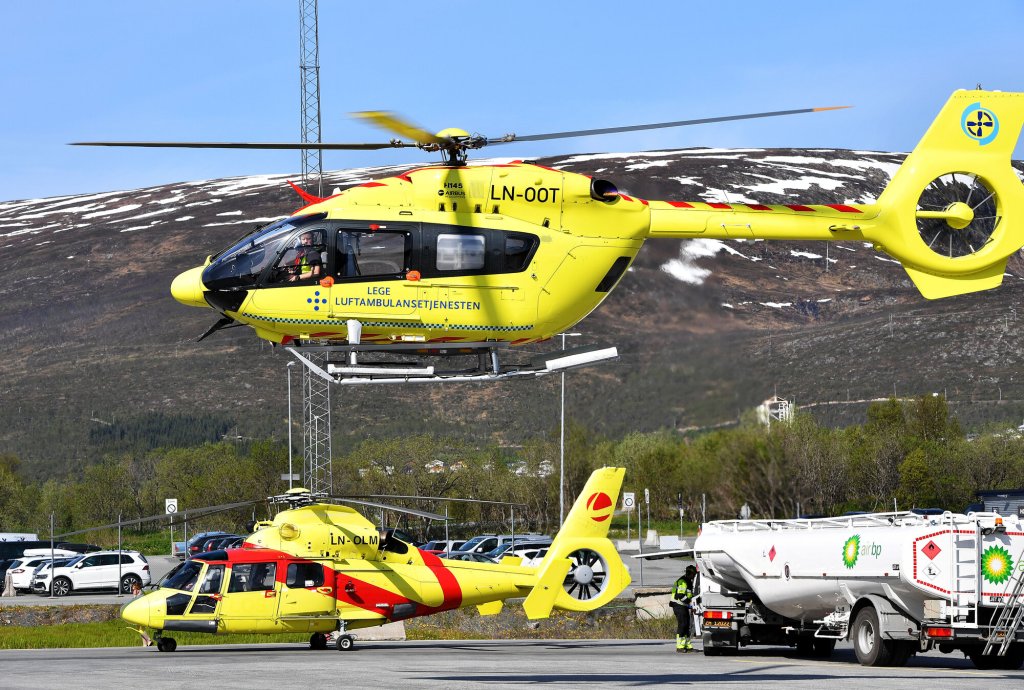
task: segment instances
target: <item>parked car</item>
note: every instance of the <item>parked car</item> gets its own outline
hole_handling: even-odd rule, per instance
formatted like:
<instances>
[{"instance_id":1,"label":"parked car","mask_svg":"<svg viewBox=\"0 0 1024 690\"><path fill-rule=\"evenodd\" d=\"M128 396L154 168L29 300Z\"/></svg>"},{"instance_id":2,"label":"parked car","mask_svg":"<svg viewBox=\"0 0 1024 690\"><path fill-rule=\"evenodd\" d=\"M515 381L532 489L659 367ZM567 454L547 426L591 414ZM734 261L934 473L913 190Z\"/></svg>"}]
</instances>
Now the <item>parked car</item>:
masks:
<instances>
[{"instance_id":1,"label":"parked car","mask_svg":"<svg viewBox=\"0 0 1024 690\"><path fill-rule=\"evenodd\" d=\"M40 564L34 569L31 580L31 589L34 593L41 594L45 594L48 592L50 577L49 570L54 566L59 567L67 565L78 557L70 557L56 558L53 562L47 561Z\"/></svg>"},{"instance_id":2,"label":"parked car","mask_svg":"<svg viewBox=\"0 0 1024 690\"><path fill-rule=\"evenodd\" d=\"M448 540L442 539L427 542L417 548L423 551L435 554L435 555L443 552L456 551L461 550L461 548L466 542L463 540Z\"/></svg>"},{"instance_id":3,"label":"parked car","mask_svg":"<svg viewBox=\"0 0 1024 690\"><path fill-rule=\"evenodd\" d=\"M232 536L231 534L223 531L211 531L195 534L188 541L185 548L186 558L190 558L198 554L205 552L203 548L208 541L215 537Z\"/></svg>"},{"instance_id":4,"label":"parked car","mask_svg":"<svg viewBox=\"0 0 1024 690\"><path fill-rule=\"evenodd\" d=\"M39 556L27 556L13 561L9 567L8 572L12 577L12 584L16 592L27 592L31 591L32 585L32 578L35 568L42 563L49 562L50 558Z\"/></svg>"},{"instance_id":5,"label":"parked car","mask_svg":"<svg viewBox=\"0 0 1024 690\"><path fill-rule=\"evenodd\" d=\"M484 554L465 551L456 551L454 552L445 552L437 555L440 558L450 560L456 560L483 563L497 563L496 560Z\"/></svg>"},{"instance_id":6,"label":"parked car","mask_svg":"<svg viewBox=\"0 0 1024 690\"><path fill-rule=\"evenodd\" d=\"M206 551L221 550L229 548L237 548L231 545L237 542L240 546L241 541L245 539L239 535L231 534L209 540L206 544Z\"/></svg>"},{"instance_id":7,"label":"parked car","mask_svg":"<svg viewBox=\"0 0 1024 690\"><path fill-rule=\"evenodd\" d=\"M550 538L540 534L527 533L529 534L518 534L514 536L510 534L502 535L480 535L473 538L468 541L462 546L461 551L470 551L476 553L487 553L506 543L514 540L518 542L523 541L538 541Z\"/></svg>"},{"instance_id":8,"label":"parked car","mask_svg":"<svg viewBox=\"0 0 1024 690\"><path fill-rule=\"evenodd\" d=\"M510 541L485 554L498 561L507 556L514 556L522 558L536 558L537 552L542 550L546 554L547 550L550 546L552 541L549 537L542 540L532 541L519 541L518 539L514 542Z\"/></svg>"},{"instance_id":9,"label":"parked car","mask_svg":"<svg viewBox=\"0 0 1024 690\"><path fill-rule=\"evenodd\" d=\"M52 568L39 574L47 576L42 581L43 592L52 589L54 596L65 596L74 591L120 588L122 592L130 593L135 585L141 587L151 584L151 575L148 562L142 554L136 551L102 551L80 556L63 566Z\"/></svg>"}]
</instances>

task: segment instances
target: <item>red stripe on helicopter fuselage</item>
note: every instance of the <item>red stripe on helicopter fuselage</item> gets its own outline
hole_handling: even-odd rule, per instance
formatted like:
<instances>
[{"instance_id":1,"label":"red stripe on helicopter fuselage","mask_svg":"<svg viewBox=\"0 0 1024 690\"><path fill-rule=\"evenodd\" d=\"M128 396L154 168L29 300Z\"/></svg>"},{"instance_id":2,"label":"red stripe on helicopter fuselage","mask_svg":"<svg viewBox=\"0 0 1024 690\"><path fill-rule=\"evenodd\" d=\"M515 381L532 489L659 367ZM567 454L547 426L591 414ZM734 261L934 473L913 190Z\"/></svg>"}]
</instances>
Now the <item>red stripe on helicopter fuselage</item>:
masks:
<instances>
[{"instance_id":1,"label":"red stripe on helicopter fuselage","mask_svg":"<svg viewBox=\"0 0 1024 690\"><path fill-rule=\"evenodd\" d=\"M443 594L443 602L441 606L433 609L437 611L459 608L462 602L462 589L455 574L442 563L440 558L434 554L420 551L425 566L429 568L437 578Z\"/></svg>"},{"instance_id":2,"label":"red stripe on helicopter fuselage","mask_svg":"<svg viewBox=\"0 0 1024 690\"><path fill-rule=\"evenodd\" d=\"M335 597L339 602L389 617L395 605L411 603L416 606L414 617L461 607L463 597L461 587L456 576L436 555L420 551L424 566L437 578L444 598L439 606L429 606L355 577L345 571L337 570L324 565L325 571L334 571L334 592L321 594ZM273 561L316 562L311 559L301 558L273 549L251 548L227 550L229 564ZM276 580L283 584L286 576L285 568L278 568ZM203 559L195 559L204 562L221 562ZM312 591L317 588L305 588ZM380 608L383 603L387 608Z\"/></svg>"}]
</instances>

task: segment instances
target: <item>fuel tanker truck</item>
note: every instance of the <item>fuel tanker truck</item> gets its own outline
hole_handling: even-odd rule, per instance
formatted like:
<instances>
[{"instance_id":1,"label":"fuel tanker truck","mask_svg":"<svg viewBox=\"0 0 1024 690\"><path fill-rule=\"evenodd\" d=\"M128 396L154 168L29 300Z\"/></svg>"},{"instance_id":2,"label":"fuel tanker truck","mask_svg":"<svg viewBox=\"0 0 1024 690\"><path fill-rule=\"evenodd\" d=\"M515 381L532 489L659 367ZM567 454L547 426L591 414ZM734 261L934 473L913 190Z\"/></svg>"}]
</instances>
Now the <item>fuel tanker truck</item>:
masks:
<instances>
[{"instance_id":1,"label":"fuel tanker truck","mask_svg":"<svg viewBox=\"0 0 1024 690\"><path fill-rule=\"evenodd\" d=\"M715 655L732 652L745 645L794 645L799 653L828 657L839 639L851 640L859 663L871 666L900 666L916 653L934 648L947 653L961 650L978 668L1014 670L1024 665L1024 526L1020 518L988 513L921 515L909 511L811 519L712 521L704 524L692 548L699 570L704 654Z\"/></svg>"}]
</instances>

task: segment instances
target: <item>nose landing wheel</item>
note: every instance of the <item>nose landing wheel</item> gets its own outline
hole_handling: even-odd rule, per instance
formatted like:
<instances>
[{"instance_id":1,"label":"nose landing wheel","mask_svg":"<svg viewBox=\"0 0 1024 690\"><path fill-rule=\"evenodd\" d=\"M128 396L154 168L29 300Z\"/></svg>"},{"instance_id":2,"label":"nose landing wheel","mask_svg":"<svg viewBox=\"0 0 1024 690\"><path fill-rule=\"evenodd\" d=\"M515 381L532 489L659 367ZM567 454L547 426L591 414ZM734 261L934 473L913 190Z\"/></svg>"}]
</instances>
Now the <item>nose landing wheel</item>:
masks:
<instances>
[{"instance_id":1,"label":"nose landing wheel","mask_svg":"<svg viewBox=\"0 0 1024 690\"><path fill-rule=\"evenodd\" d=\"M338 651L350 651L354 645L354 638L350 635L340 635L336 642L336 647Z\"/></svg>"},{"instance_id":2,"label":"nose landing wheel","mask_svg":"<svg viewBox=\"0 0 1024 690\"><path fill-rule=\"evenodd\" d=\"M176 641L174 638L166 637L161 637L157 642L157 649L161 652L173 652L176 648Z\"/></svg>"}]
</instances>

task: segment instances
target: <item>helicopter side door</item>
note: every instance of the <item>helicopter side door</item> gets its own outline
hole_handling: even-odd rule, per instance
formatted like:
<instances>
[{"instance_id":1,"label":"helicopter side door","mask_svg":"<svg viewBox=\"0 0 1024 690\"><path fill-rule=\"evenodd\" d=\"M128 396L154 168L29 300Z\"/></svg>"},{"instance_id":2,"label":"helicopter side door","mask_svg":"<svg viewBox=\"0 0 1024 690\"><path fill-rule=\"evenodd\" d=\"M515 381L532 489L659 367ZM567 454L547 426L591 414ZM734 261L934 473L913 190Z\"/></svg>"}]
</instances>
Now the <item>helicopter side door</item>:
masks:
<instances>
[{"instance_id":1,"label":"helicopter side door","mask_svg":"<svg viewBox=\"0 0 1024 690\"><path fill-rule=\"evenodd\" d=\"M278 598L278 617L282 620L327 617L335 617L337 610L337 603L334 590L335 584L335 575L332 566L334 562L322 561L295 560L297 561L283 561L277 566L285 568L284 580Z\"/></svg>"},{"instance_id":2,"label":"helicopter side door","mask_svg":"<svg viewBox=\"0 0 1024 690\"><path fill-rule=\"evenodd\" d=\"M327 319L327 298L329 290L321 285L321 281L328 275L328 267L331 256L329 245L331 234L330 227L323 221L304 224L290 236L282 240L273 259L261 274L258 290L253 291L246 308L260 314L274 314L276 319L321 320Z\"/></svg>"},{"instance_id":3,"label":"helicopter side door","mask_svg":"<svg viewBox=\"0 0 1024 690\"><path fill-rule=\"evenodd\" d=\"M355 318L402 318L414 313L417 305L417 284L406 280L406 275L414 266L414 252L419 236L419 224L407 222L384 222L343 221L334 225L333 256L328 269L335 282L329 292L330 316L341 319Z\"/></svg>"},{"instance_id":4,"label":"helicopter side door","mask_svg":"<svg viewBox=\"0 0 1024 690\"><path fill-rule=\"evenodd\" d=\"M273 632L275 628L274 622L280 586L276 581L277 561L254 563L234 563L231 568L228 587L219 608L219 615L227 632Z\"/></svg>"}]
</instances>

